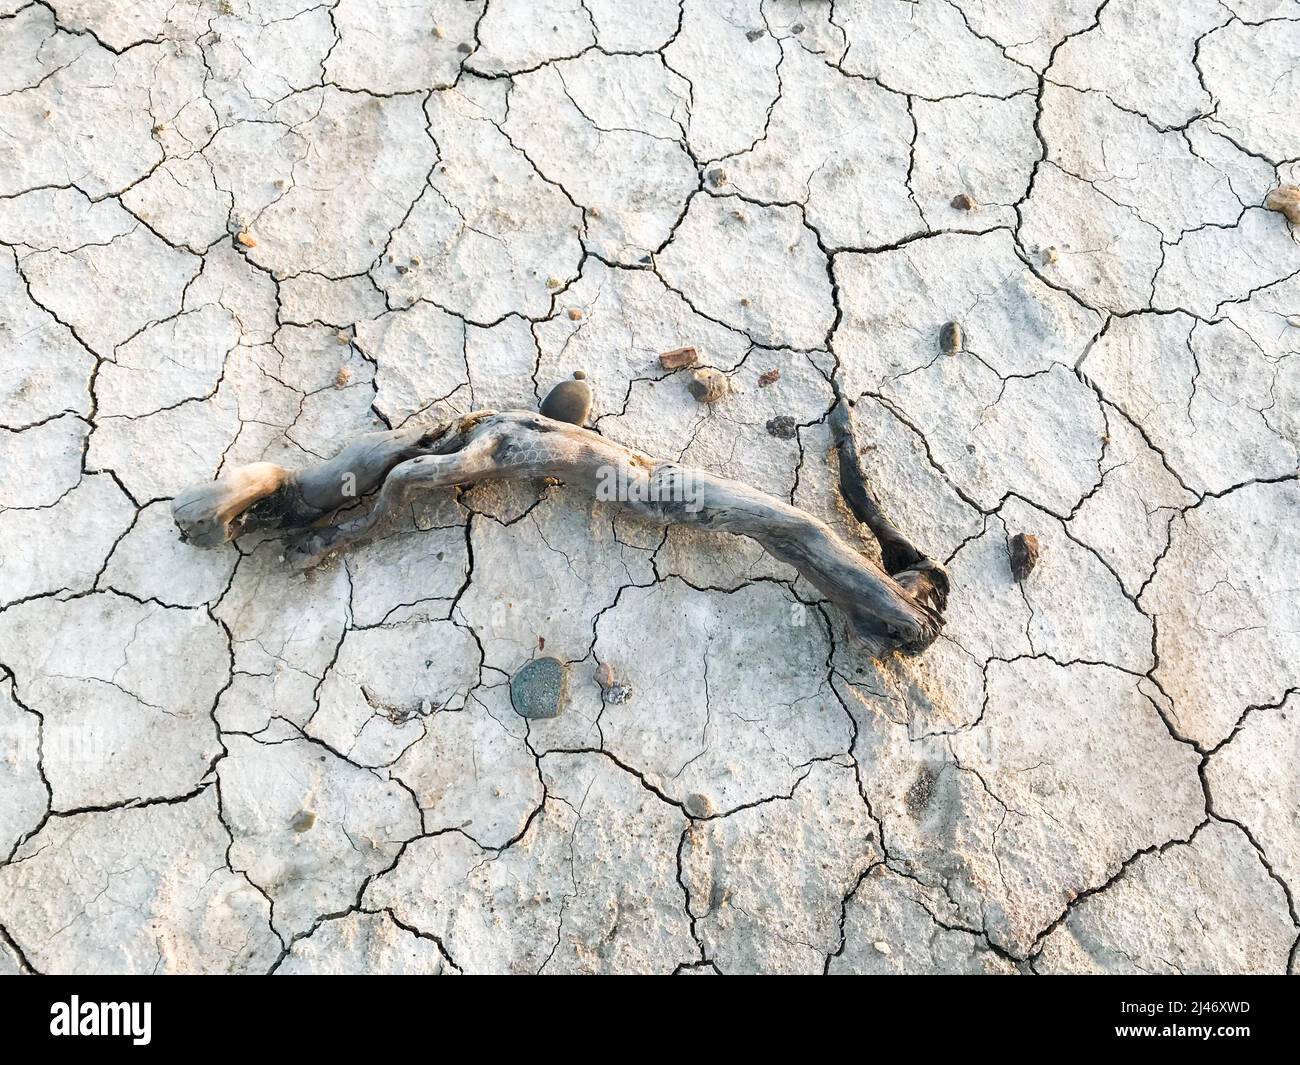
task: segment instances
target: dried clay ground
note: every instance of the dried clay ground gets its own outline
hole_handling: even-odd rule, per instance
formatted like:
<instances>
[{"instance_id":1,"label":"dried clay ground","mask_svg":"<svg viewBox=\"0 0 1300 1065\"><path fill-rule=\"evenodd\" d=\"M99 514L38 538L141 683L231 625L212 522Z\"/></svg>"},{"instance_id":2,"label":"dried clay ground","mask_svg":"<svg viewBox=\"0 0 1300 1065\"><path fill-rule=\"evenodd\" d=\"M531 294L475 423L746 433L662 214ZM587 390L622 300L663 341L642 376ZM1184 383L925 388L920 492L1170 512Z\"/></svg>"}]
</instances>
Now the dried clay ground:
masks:
<instances>
[{"instance_id":1,"label":"dried clay ground","mask_svg":"<svg viewBox=\"0 0 1300 1065\"><path fill-rule=\"evenodd\" d=\"M1285 972L1296 967L1300 788L1300 482L1300 243L1265 195L1300 178L1300 4L1283 0L792 1L0 0L0 969L19 972ZM827 417L837 394L852 398L866 465L890 517L953 575L949 627L924 656L872 663L847 641L841 616L749 542L647 525L559 485L432 492L381 537L295 575L269 539L201 551L176 541L168 500L236 463L316 461L356 433L482 408L526 408L576 368L590 374L599 433L761 487L822 517L870 550L836 497ZM557 718L527 721L512 710L508 678L542 653L569 662L569 704ZM685 344L731 379L727 399L706 407L656 357ZM1008 573L1008 537L1035 533L1042 561L1022 587ZM602 702L601 665L633 690L624 703ZM963 326L960 350L939 349L947 321Z\"/></svg>"}]
</instances>

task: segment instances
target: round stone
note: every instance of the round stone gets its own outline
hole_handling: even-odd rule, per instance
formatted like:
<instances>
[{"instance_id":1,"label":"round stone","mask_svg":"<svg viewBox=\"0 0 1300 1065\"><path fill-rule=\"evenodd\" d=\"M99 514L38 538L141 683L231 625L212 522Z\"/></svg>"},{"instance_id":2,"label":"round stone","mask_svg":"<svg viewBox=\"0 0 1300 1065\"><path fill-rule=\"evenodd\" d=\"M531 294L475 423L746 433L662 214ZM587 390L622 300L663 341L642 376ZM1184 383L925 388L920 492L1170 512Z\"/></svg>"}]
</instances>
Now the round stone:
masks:
<instances>
[{"instance_id":1,"label":"round stone","mask_svg":"<svg viewBox=\"0 0 1300 1065\"><path fill-rule=\"evenodd\" d=\"M553 657L543 657L529 662L511 677L510 687L512 704L519 716L530 719L543 719L556 717L564 707L567 697L567 670L565 665Z\"/></svg>"},{"instance_id":2,"label":"round stone","mask_svg":"<svg viewBox=\"0 0 1300 1065\"><path fill-rule=\"evenodd\" d=\"M714 804L707 795L700 793L691 793L686 797L684 805L688 813L695 817L711 817L715 812Z\"/></svg>"},{"instance_id":3,"label":"round stone","mask_svg":"<svg viewBox=\"0 0 1300 1065\"><path fill-rule=\"evenodd\" d=\"M543 399L540 410L544 416L557 420L581 426L585 423L590 413L593 396L591 388L583 371L576 371L571 379L560 382Z\"/></svg>"},{"instance_id":4,"label":"round stone","mask_svg":"<svg viewBox=\"0 0 1300 1065\"><path fill-rule=\"evenodd\" d=\"M689 391L696 400L702 403L712 403L726 395L729 389L729 384L726 376L711 368L706 367L694 371L687 385Z\"/></svg>"}]
</instances>

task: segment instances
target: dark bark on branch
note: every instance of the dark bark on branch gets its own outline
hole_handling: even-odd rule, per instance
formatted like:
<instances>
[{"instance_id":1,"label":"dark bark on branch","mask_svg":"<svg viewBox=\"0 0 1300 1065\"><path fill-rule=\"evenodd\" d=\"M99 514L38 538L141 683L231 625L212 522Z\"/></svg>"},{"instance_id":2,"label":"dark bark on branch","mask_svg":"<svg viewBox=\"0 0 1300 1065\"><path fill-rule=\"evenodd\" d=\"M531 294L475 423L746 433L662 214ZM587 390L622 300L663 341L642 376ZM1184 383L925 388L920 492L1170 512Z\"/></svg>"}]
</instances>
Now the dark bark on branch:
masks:
<instances>
[{"instance_id":1,"label":"dark bark on branch","mask_svg":"<svg viewBox=\"0 0 1300 1065\"><path fill-rule=\"evenodd\" d=\"M888 573L896 574L913 566L926 557L910 543L885 516L861 466L860 453L848 405L841 401L833 409L830 420L837 451L840 491L846 503L858 521L868 526L880 546L883 564Z\"/></svg>"},{"instance_id":2,"label":"dark bark on branch","mask_svg":"<svg viewBox=\"0 0 1300 1065\"><path fill-rule=\"evenodd\" d=\"M906 585L913 596L930 601L939 612L945 610L950 587L946 571L914 546L885 515L874 492L870 487L861 463L860 452L848 404L840 400L832 411L830 421L837 452L841 496L857 520L868 527L880 547L882 562L887 573Z\"/></svg>"}]
</instances>

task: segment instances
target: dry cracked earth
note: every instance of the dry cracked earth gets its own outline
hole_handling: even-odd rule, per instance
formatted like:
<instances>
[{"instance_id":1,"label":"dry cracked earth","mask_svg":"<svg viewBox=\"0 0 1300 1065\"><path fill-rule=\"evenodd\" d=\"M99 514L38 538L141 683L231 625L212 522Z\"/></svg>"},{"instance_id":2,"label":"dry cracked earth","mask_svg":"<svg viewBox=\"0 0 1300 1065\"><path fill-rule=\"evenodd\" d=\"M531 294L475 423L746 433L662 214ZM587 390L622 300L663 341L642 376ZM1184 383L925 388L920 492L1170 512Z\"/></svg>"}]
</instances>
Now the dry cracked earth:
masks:
<instances>
[{"instance_id":1,"label":"dry cracked earth","mask_svg":"<svg viewBox=\"0 0 1300 1065\"><path fill-rule=\"evenodd\" d=\"M228 0L0 0L0 737L0 969L16 972L1284 972L1297 968L1300 755L1300 358L1300 243L1266 193L1300 178L1300 4L1278 0L1065 0L1025 6L986 1ZM836 495L827 416L837 396L852 398L866 465L890 516L951 572L955 590L945 636L920 658L865 660L816 592L749 542L644 524L554 484L430 493L383 536L304 575L288 571L273 540L199 551L176 541L169 498L233 465L265 459L296 467L329 455L353 434L482 407L526 407L577 367L591 375L599 433L763 488L820 516L870 551ZM556 719L527 721L512 711L508 678L541 652L569 662L570 704ZM656 355L693 344L733 385L719 405L699 405ZM1008 574L1008 537L1036 533L1043 558L1022 586ZM601 701L602 664L634 689L624 704ZM963 325L960 351L938 347L946 321Z\"/></svg>"}]
</instances>

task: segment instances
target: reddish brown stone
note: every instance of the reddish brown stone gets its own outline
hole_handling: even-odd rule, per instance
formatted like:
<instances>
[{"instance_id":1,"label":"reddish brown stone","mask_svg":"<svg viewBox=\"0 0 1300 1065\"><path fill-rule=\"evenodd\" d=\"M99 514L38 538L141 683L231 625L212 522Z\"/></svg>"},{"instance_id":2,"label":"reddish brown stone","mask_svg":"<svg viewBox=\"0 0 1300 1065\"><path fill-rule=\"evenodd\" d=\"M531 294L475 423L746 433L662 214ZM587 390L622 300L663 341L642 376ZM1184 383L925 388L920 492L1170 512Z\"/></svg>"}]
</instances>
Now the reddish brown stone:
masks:
<instances>
[{"instance_id":1,"label":"reddish brown stone","mask_svg":"<svg viewBox=\"0 0 1300 1065\"><path fill-rule=\"evenodd\" d=\"M659 360L665 369L673 370L695 365L698 360L697 350L691 346L687 346L664 352L659 356Z\"/></svg>"}]
</instances>

